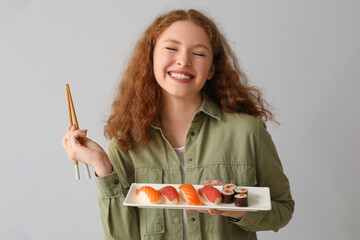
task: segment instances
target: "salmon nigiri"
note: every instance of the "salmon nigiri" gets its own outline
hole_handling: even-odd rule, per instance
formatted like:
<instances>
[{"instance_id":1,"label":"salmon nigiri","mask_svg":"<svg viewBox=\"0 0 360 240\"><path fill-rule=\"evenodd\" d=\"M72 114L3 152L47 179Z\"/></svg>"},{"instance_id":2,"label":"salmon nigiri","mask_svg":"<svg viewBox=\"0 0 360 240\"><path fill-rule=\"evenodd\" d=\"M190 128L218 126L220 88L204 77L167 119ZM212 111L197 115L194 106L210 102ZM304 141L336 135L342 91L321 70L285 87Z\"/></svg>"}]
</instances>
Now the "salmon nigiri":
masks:
<instances>
[{"instance_id":1,"label":"salmon nigiri","mask_svg":"<svg viewBox=\"0 0 360 240\"><path fill-rule=\"evenodd\" d=\"M222 199L222 197L220 191L216 188L210 185L205 185L204 187L199 189L198 191L200 195L204 197L209 203L209 204L213 205L217 205L217 204L221 203Z\"/></svg>"},{"instance_id":2,"label":"salmon nigiri","mask_svg":"<svg viewBox=\"0 0 360 240\"><path fill-rule=\"evenodd\" d=\"M172 204L170 205L178 204L180 200L179 197L179 195L176 189L172 186L166 186L164 187L157 192L161 193L165 200L165 204Z\"/></svg>"},{"instance_id":3,"label":"salmon nigiri","mask_svg":"<svg viewBox=\"0 0 360 240\"><path fill-rule=\"evenodd\" d=\"M200 201L198 194L195 189L193 185L189 184L184 184L179 187L180 191L180 195L182 199L188 203L188 205L206 205Z\"/></svg>"},{"instance_id":4,"label":"salmon nigiri","mask_svg":"<svg viewBox=\"0 0 360 240\"><path fill-rule=\"evenodd\" d=\"M156 190L153 188L149 186L145 186L135 190L136 195L140 198L143 203L150 203L154 204L155 203L159 203L161 198L161 194Z\"/></svg>"}]
</instances>

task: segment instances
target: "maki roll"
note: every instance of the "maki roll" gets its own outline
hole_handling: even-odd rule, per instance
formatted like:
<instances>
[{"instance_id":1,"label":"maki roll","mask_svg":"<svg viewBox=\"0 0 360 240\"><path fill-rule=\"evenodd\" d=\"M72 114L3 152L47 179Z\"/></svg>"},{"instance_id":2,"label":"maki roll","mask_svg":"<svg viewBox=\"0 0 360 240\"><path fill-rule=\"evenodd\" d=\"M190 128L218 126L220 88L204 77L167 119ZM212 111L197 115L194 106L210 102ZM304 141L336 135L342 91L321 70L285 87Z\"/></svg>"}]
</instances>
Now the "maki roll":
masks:
<instances>
[{"instance_id":1,"label":"maki roll","mask_svg":"<svg viewBox=\"0 0 360 240\"><path fill-rule=\"evenodd\" d=\"M231 190L235 190L236 186L237 185L231 184L228 184L224 185L223 189Z\"/></svg>"},{"instance_id":2,"label":"maki roll","mask_svg":"<svg viewBox=\"0 0 360 240\"><path fill-rule=\"evenodd\" d=\"M248 190L246 188L238 187L235 189L235 194L248 194Z\"/></svg>"},{"instance_id":3,"label":"maki roll","mask_svg":"<svg viewBox=\"0 0 360 240\"><path fill-rule=\"evenodd\" d=\"M235 206L240 207L248 207L248 195L246 194L238 194L234 196L234 198Z\"/></svg>"},{"instance_id":4,"label":"maki roll","mask_svg":"<svg viewBox=\"0 0 360 240\"><path fill-rule=\"evenodd\" d=\"M223 189L221 193L223 201L223 203L233 203L234 201L234 191L232 190L227 189Z\"/></svg>"}]
</instances>

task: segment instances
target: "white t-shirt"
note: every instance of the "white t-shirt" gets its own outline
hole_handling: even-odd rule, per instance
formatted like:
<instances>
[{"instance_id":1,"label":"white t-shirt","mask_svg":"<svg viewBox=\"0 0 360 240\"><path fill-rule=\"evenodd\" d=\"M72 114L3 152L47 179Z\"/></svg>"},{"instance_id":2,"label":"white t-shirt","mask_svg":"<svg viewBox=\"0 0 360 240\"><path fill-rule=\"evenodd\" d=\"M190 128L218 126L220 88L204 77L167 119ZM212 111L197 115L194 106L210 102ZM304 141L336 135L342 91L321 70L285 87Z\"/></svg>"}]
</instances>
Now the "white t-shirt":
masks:
<instances>
[{"instance_id":1,"label":"white t-shirt","mask_svg":"<svg viewBox=\"0 0 360 240\"><path fill-rule=\"evenodd\" d=\"M178 156L180 162L181 180L182 184L186 183L185 182L185 166L184 161L185 145L184 147L178 148L174 148L174 149ZM183 238L184 240L188 240L188 228L187 219L186 210L183 210Z\"/></svg>"}]
</instances>

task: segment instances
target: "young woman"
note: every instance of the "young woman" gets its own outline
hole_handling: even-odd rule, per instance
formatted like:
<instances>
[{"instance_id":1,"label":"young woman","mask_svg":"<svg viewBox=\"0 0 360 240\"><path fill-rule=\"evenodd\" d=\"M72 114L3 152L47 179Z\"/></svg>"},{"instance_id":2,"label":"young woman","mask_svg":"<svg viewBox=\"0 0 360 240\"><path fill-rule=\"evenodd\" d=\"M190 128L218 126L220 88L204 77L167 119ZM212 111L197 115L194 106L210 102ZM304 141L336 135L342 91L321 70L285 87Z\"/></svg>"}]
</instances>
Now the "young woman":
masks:
<instances>
[{"instance_id":1,"label":"young woman","mask_svg":"<svg viewBox=\"0 0 360 240\"><path fill-rule=\"evenodd\" d=\"M118 93L112 105L112 113L105 128L105 135L111 139L108 155L94 142L86 137L86 130L77 130L70 128L63 139L63 145L70 159L81 161L93 167L96 173L101 217L105 239L234 239L256 239L256 231L265 230L278 230L290 221L294 208L294 203L292 199L288 180L284 173L275 147L263 121L272 119L273 117L259 91L255 88L248 86L246 77L239 68L236 58L223 36L211 20L196 10L175 10L157 18L148 28L135 47L132 57L119 85ZM272 211L255 212L232 212L214 210L202 211L188 211L165 209L148 209L127 207L122 204L130 185L133 183L204 184L216 185L226 183L245 186L265 186L271 189Z\"/></svg>"}]
</instances>

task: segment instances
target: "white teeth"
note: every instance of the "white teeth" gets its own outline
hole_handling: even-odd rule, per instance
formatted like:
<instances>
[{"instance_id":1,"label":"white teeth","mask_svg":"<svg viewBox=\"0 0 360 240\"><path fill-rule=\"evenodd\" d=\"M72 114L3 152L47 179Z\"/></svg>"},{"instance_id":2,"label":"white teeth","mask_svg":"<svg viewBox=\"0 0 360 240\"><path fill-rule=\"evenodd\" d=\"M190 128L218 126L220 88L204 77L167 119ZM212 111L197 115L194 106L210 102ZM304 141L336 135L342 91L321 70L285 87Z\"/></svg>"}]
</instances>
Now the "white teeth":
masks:
<instances>
[{"instance_id":1,"label":"white teeth","mask_svg":"<svg viewBox=\"0 0 360 240\"><path fill-rule=\"evenodd\" d=\"M178 73L172 73L171 71L170 75L175 78L180 79L184 79L188 80L192 78L190 77L192 76Z\"/></svg>"}]
</instances>

